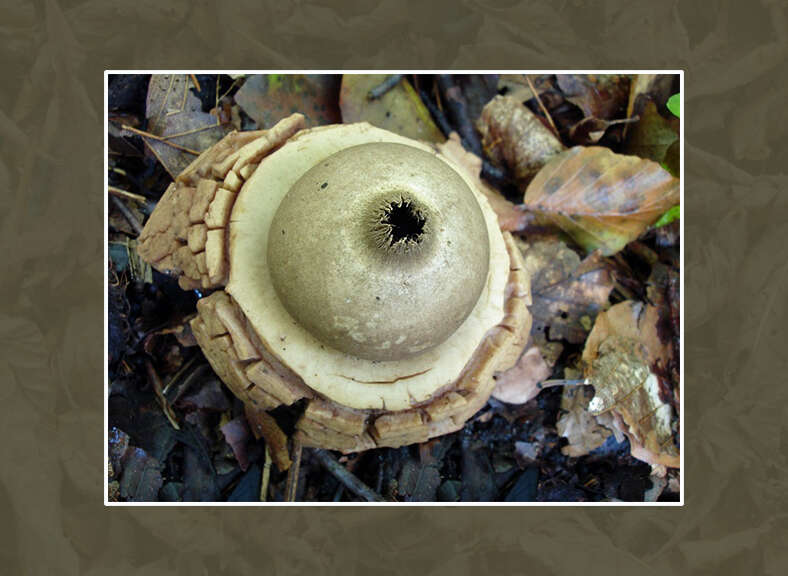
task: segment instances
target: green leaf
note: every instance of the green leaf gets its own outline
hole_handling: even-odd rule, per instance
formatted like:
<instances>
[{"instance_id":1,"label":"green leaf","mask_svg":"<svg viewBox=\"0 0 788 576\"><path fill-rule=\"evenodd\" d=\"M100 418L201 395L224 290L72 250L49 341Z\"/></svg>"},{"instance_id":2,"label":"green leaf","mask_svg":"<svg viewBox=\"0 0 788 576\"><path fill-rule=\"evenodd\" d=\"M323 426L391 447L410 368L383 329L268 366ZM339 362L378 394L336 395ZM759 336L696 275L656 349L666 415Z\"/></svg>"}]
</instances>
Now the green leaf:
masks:
<instances>
[{"instance_id":1,"label":"green leaf","mask_svg":"<svg viewBox=\"0 0 788 576\"><path fill-rule=\"evenodd\" d=\"M678 93L671 96L667 101L666 105L669 111L673 113L676 117L680 117L680 94Z\"/></svg>"},{"instance_id":2,"label":"green leaf","mask_svg":"<svg viewBox=\"0 0 788 576\"><path fill-rule=\"evenodd\" d=\"M654 226L656 228L664 226L680 218L680 205L676 205L671 208L661 216Z\"/></svg>"}]
</instances>

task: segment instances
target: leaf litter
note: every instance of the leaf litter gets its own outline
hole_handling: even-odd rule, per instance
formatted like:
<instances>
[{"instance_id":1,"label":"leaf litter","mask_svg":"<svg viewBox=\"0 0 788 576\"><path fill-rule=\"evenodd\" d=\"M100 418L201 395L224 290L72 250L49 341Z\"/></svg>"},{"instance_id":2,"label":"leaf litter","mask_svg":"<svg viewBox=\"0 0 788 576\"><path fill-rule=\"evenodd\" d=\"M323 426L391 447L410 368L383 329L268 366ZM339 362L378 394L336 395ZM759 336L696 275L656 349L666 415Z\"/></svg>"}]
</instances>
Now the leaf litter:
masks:
<instances>
[{"instance_id":1,"label":"leaf litter","mask_svg":"<svg viewBox=\"0 0 788 576\"><path fill-rule=\"evenodd\" d=\"M612 255L637 238L659 219L664 212L679 202L679 181L655 162L633 156L617 154L605 147L594 146L590 147L574 147L551 160L529 185L524 198L525 205L543 221L558 227L569 235L588 252L598 249L605 255Z\"/></svg>"},{"instance_id":2,"label":"leaf litter","mask_svg":"<svg viewBox=\"0 0 788 576\"><path fill-rule=\"evenodd\" d=\"M127 127L132 132L141 136L146 145L174 179L183 170L202 152L217 142L232 130L233 126L219 116L202 110L202 101L195 92L196 87L188 75L180 74L152 75L148 90L146 104L147 131L143 132ZM218 77L217 80L217 99L215 103L218 107Z\"/></svg>"},{"instance_id":3,"label":"leaf litter","mask_svg":"<svg viewBox=\"0 0 788 576\"><path fill-rule=\"evenodd\" d=\"M143 223L170 178L229 130L266 125L295 108L307 114L312 125L363 120L431 143L461 166L485 194L504 228L515 235L532 280L532 335L514 369L496 375L496 390L488 405L460 431L418 446L375 450L343 458L300 449L294 430L299 405L269 412L251 411L235 399L213 373L184 327L198 295L182 292L171 279L138 266L134 248L135 231L120 211L113 216L110 297L110 497L119 500L284 500L292 496L318 501L371 499L456 502L470 500L541 501L660 500L677 498L679 376L678 221L653 229L659 218L679 218L677 177L678 125L667 104L678 84L671 76L467 75L376 75L263 75L167 75L130 78L125 84L110 78L113 153L110 182L119 201L128 203L134 218ZM146 378L146 362L151 365L161 382ZM142 143L152 153L140 157Z\"/></svg>"}]
</instances>

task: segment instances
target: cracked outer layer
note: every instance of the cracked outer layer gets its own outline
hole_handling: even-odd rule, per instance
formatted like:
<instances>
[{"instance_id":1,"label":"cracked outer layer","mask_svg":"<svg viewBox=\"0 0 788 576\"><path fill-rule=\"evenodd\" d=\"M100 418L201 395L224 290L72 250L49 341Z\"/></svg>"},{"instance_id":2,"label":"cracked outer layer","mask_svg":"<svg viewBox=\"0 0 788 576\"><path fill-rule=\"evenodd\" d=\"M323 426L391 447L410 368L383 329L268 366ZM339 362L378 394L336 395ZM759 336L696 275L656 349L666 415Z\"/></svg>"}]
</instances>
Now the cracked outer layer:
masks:
<instances>
[{"instance_id":1,"label":"cracked outer layer","mask_svg":"<svg viewBox=\"0 0 788 576\"><path fill-rule=\"evenodd\" d=\"M178 176L165 192L147 222L139 238L138 254L146 261L162 272L177 276L182 289L211 289L226 285L228 278L227 227L236 197L243 184L254 171L262 158L277 148L304 126L304 117L295 113L268 130L231 133L200 156Z\"/></svg>"},{"instance_id":2,"label":"cracked outer layer","mask_svg":"<svg viewBox=\"0 0 788 576\"><path fill-rule=\"evenodd\" d=\"M308 388L298 376L280 363L273 354L262 345L237 305L227 293L218 291L198 302L199 316L191 322L193 333L215 371L235 394L244 402L266 410L306 398L306 409L297 425L304 445L333 449L347 453L378 447L394 447L425 441L430 438L459 430L469 418L485 405L495 385L493 375L512 367L519 357L527 340L531 322L527 307L530 302L530 293L519 250L508 233L503 233L510 262L505 301L505 315L503 321L488 332L457 380L448 388L427 401L402 411L367 410L351 409L318 395Z\"/></svg>"},{"instance_id":3,"label":"cracked outer layer","mask_svg":"<svg viewBox=\"0 0 788 576\"><path fill-rule=\"evenodd\" d=\"M486 333L504 318L504 293L510 261L494 212L468 176L450 164L472 189L483 215L489 244L489 263L483 290L470 314L450 336L439 344L408 357L378 362L334 349L321 341L285 309L274 286L267 248L274 215L288 192L310 168L340 150L371 142L391 142L404 144L428 152L447 164L449 160L423 144L364 123L321 127L299 132L271 156L263 159L240 193L233 210L230 225L230 277L225 289L234 299L255 328L262 342L287 365L301 376L310 388L344 406L359 409L403 410L429 399L439 390L449 387L459 376ZM434 298L442 298L443 292L436 288Z\"/></svg>"},{"instance_id":4,"label":"cracked outer layer","mask_svg":"<svg viewBox=\"0 0 788 576\"><path fill-rule=\"evenodd\" d=\"M531 319L526 306L530 304L529 281L523 269L520 253L509 234L490 231L491 239L505 247L506 270L503 284L496 284L496 291L504 288L501 313L479 340L458 376L425 396L410 399L393 411L390 407L350 408L312 389L259 335L234 297L223 288L230 282L231 216L239 192L266 156L278 149L303 127L303 117L295 113L269 130L231 134L196 159L166 191L140 237L139 254L158 269L177 275L182 288L218 289L198 302L198 315L191 323L193 333L216 373L244 403L261 411L302 401L306 407L297 425L303 444L350 452L382 446L394 447L422 441L457 430L486 403L495 384L493 374L514 366L527 340ZM464 174L466 181L477 176Z\"/></svg>"}]
</instances>

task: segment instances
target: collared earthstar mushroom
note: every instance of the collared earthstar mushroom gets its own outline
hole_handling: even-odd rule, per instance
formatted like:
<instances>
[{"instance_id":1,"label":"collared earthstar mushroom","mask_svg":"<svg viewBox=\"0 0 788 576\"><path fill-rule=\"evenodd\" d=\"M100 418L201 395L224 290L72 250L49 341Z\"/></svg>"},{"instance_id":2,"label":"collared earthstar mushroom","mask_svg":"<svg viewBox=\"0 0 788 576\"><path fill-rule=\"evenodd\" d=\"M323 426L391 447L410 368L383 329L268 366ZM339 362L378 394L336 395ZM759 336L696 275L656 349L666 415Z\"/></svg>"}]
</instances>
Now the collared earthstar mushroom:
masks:
<instances>
[{"instance_id":1,"label":"collared earthstar mushroom","mask_svg":"<svg viewBox=\"0 0 788 576\"><path fill-rule=\"evenodd\" d=\"M139 254L159 270L178 276L181 288L213 292L199 300L190 328L214 370L249 409L264 411L302 401L306 404L297 426L303 444L348 452L414 443L457 430L486 403L494 387L494 374L514 366L528 337L530 292L519 251L508 232L501 232L476 175L455 160L465 152L423 143L362 123L303 129L303 115L294 114L265 131L232 133L197 158L165 192L140 235Z\"/></svg>"}]
</instances>

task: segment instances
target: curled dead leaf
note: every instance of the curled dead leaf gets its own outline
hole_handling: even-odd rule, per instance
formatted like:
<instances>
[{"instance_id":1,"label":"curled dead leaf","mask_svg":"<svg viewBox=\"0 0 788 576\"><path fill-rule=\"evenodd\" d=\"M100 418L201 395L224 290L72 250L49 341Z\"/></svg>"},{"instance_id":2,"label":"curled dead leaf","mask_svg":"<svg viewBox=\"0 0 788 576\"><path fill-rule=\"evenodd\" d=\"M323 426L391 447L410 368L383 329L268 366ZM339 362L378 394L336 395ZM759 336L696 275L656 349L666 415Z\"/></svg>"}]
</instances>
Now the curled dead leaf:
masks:
<instances>
[{"instance_id":1,"label":"curled dead leaf","mask_svg":"<svg viewBox=\"0 0 788 576\"><path fill-rule=\"evenodd\" d=\"M642 113L644 103L649 100L656 102L660 106L664 106L669 97L677 91L678 79L677 75L663 74L639 74L633 75L628 99L627 110L627 119Z\"/></svg>"},{"instance_id":2,"label":"curled dead leaf","mask_svg":"<svg viewBox=\"0 0 788 576\"><path fill-rule=\"evenodd\" d=\"M511 96L497 96L485 106L476 125L482 137L482 146L493 163L499 166L505 166L518 184L524 187L549 160L565 149L563 143L518 99Z\"/></svg>"},{"instance_id":3,"label":"curled dead leaf","mask_svg":"<svg viewBox=\"0 0 788 576\"><path fill-rule=\"evenodd\" d=\"M533 303L530 309L533 319L534 330L552 341L563 340L576 344L584 342L592 327L597 314L607 306L609 297L614 285L613 279L606 262L595 252L581 261L580 257L563 242L556 240L531 242L518 242L523 256L524 266L530 276Z\"/></svg>"},{"instance_id":4,"label":"curled dead leaf","mask_svg":"<svg viewBox=\"0 0 788 576\"><path fill-rule=\"evenodd\" d=\"M627 105L630 88L630 77L623 75L590 75L560 74L556 76L557 84L568 100L580 108L583 112L585 117L592 117L604 120L609 120L623 114Z\"/></svg>"},{"instance_id":5,"label":"curled dead leaf","mask_svg":"<svg viewBox=\"0 0 788 576\"><path fill-rule=\"evenodd\" d=\"M668 150L678 141L679 118L666 118L659 114L656 104L651 100L646 100L642 106L638 121L629 126L624 151L628 153L659 162L665 162Z\"/></svg>"},{"instance_id":6,"label":"curled dead leaf","mask_svg":"<svg viewBox=\"0 0 788 576\"><path fill-rule=\"evenodd\" d=\"M645 231L668 209L679 203L679 181L655 162L631 156L616 154L604 147L575 147L554 158L540 171L527 188L524 198L526 208L536 214L539 219L560 227L588 252L598 249L605 255L614 254Z\"/></svg>"},{"instance_id":7,"label":"curled dead leaf","mask_svg":"<svg viewBox=\"0 0 788 576\"><path fill-rule=\"evenodd\" d=\"M658 331L659 313L656 307L626 300L599 315L583 352L585 374L594 386L595 394L588 411L595 416L610 413L610 424L629 438L633 456L654 465L678 467L680 460L673 432L677 419L670 404L661 392L659 367L668 365L672 351L669 340L664 342Z\"/></svg>"},{"instance_id":8,"label":"curled dead leaf","mask_svg":"<svg viewBox=\"0 0 788 576\"><path fill-rule=\"evenodd\" d=\"M587 454L605 443L606 439L611 433L608 429L600 425L596 418L588 410L589 404L594 395L594 390L589 386L566 386L563 390L561 402L561 413L556 424L557 433L568 439L568 444L561 448L562 453L571 457L579 457Z\"/></svg>"},{"instance_id":9,"label":"curled dead leaf","mask_svg":"<svg viewBox=\"0 0 788 576\"><path fill-rule=\"evenodd\" d=\"M492 395L497 400L512 404L523 404L536 397L541 389L538 385L551 375L550 369L545 362L538 347L530 345L521 356L515 366L504 372L497 375L496 382Z\"/></svg>"}]
</instances>

